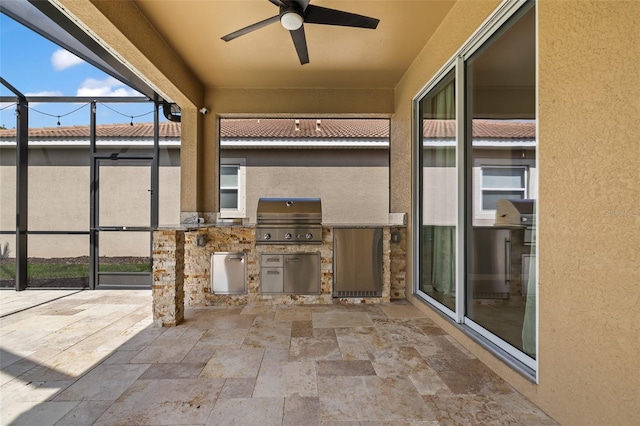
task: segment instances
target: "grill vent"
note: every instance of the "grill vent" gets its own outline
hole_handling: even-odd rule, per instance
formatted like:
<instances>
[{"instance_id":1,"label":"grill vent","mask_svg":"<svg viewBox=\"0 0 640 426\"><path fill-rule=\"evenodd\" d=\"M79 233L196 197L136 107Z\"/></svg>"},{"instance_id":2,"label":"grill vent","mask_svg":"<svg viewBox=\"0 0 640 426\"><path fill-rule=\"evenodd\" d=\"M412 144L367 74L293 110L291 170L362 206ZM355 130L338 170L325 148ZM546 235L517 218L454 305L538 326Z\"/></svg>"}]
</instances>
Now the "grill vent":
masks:
<instances>
[{"instance_id":1,"label":"grill vent","mask_svg":"<svg viewBox=\"0 0 640 426\"><path fill-rule=\"evenodd\" d=\"M381 291L348 291L333 291L333 297L341 298L342 297L346 298L349 297L382 297Z\"/></svg>"}]
</instances>

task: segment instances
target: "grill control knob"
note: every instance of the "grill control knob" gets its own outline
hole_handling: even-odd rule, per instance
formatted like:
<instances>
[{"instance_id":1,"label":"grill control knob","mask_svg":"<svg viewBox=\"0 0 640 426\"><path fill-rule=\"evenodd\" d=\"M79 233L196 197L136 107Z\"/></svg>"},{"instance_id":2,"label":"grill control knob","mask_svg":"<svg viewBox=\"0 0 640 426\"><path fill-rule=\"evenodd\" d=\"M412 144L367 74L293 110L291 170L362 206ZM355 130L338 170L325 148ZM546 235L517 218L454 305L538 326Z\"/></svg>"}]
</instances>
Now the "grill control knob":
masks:
<instances>
[{"instance_id":1,"label":"grill control knob","mask_svg":"<svg viewBox=\"0 0 640 426\"><path fill-rule=\"evenodd\" d=\"M306 240L307 238L308 240L313 238L313 237L312 233L307 233L305 236Z\"/></svg>"},{"instance_id":2,"label":"grill control knob","mask_svg":"<svg viewBox=\"0 0 640 426\"><path fill-rule=\"evenodd\" d=\"M263 237L266 240L270 240L271 238L271 234L269 233L265 233Z\"/></svg>"},{"instance_id":3,"label":"grill control knob","mask_svg":"<svg viewBox=\"0 0 640 426\"><path fill-rule=\"evenodd\" d=\"M290 233L286 233L285 235L285 239L290 240L292 238L292 234Z\"/></svg>"}]
</instances>

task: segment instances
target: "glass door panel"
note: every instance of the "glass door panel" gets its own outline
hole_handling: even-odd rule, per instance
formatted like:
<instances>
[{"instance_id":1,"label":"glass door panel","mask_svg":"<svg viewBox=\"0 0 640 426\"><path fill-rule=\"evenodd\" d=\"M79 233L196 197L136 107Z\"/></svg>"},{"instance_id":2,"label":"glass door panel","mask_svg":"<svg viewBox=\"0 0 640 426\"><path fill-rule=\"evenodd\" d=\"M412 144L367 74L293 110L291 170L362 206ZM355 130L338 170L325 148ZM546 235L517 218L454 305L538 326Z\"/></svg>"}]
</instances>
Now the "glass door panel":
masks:
<instances>
[{"instance_id":1,"label":"glass door panel","mask_svg":"<svg viewBox=\"0 0 640 426\"><path fill-rule=\"evenodd\" d=\"M152 161L148 159L98 159L96 171L97 180L96 203L98 224L95 237L96 255L95 270L97 287L113 286L120 287L147 287L151 285L151 171Z\"/></svg>"},{"instance_id":2,"label":"glass door panel","mask_svg":"<svg viewBox=\"0 0 640 426\"><path fill-rule=\"evenodd\" d=\"M533 7L525 13L513 18L482 47L467 59L465 68L467 109L466 126L466 274L465 315L471 322L510 346L535 358L535 241L530 237L535 234L536 164L536 133L535 13ZM519 213L507 216L505 208L511 206Z\"/></svg>"},{"instance_id":3,"label":"glass door panel","mask_svg":"<svg viewBox=\"0 0 640 426\"><path fill-rule=\"evenodd\" d=\"M420 161L421 185L420 218L421 222L420 239L420 278L419 290L455 312L456 308L456 234L457 212L456 207L457 191L456 141L455 75L453 69L420 103L422 122Z\"/></svg>"}]
</instances>

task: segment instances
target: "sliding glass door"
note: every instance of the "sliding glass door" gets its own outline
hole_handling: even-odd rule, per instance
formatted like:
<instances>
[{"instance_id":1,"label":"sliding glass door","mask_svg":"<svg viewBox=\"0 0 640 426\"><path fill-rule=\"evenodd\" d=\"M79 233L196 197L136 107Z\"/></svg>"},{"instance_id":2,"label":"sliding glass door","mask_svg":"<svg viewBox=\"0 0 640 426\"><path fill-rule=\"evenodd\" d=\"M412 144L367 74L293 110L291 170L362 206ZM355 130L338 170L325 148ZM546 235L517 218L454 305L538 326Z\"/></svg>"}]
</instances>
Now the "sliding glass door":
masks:
<instances>
[{"instance_id":1,"label":"sliding glass door","mask_svg":"<svg viewBox=\"0 0 640 426\"><path fill-rule=\"evenodd\" d=\"M535 4L529 1L506 3L485 28L477 33L424 89L414 102L416 128L414 133L416 166L414 201L416 295L471 330L494 347L519 361L526 367L536 370L537 326L536 291L537 153L536 130L536 47Z\"/></svg>"},{"instance_id":2,"label":"sliding glass door","mask_svg":"<svg viewBox=\"0 0 640 426\"><path fill-rule=\"evenodd\" d=\"M465 61L466 87L466 144L467 160L465 168L466 182L466 316L469 324L475 324L494 335L514 348L535 358L535 242L532 237L535 233L536 175L536 123L535 92L536 88L535 47L535 10L532 8L513 17L485 43Z\"/></svg>"},{"instance_id":3,"label":"sliding glass door","mask_svg":"<svg viewBox=\"0 0 640 426\"><path fill-rule=\"evenodd\" d=\"M457 215L456 118L455 74L452 68L419 103L419 113L421 124L418 134L419 140L420 181L422 189L419 194L421 211L420 218L420 244L419 249L420 277L418 290L451 314L456 311L456 237Z\"/></svg>"}]
</instances>

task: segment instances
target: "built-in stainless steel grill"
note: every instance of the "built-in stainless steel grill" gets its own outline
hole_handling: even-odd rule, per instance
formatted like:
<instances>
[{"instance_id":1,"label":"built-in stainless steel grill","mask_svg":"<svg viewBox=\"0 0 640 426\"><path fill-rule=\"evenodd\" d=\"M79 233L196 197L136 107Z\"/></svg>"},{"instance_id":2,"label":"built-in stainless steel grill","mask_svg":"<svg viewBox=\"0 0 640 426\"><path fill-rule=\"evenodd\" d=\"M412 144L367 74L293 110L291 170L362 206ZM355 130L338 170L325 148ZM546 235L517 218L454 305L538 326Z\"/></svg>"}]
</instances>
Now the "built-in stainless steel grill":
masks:
<instances>
[{"instance_id":1,"label":"built-in stainless steel grill","mask_svg":"<svg viewBox=\"0 0 640 426\"><path fill-rule=\"evenodd\" d=\"M535 199L529 199L511 200L507 199L499 199L497 202L496 219L495 226L511 226L524 228L524 244L532 244L533 232L535 228L536 221L535 212Z\"/></svg>"},{"instance_id":2,"label":"built-in stainless steel grill","mask_svg":"<svg viewBox=\"0 0 640 426\"><path fill-rule=\"evenodd\" d=\"M322 215L321 200L317 198L260 198L258 202L256 225L256 244L318 244L322 242Z\"/></svg>"}]
</instances>

